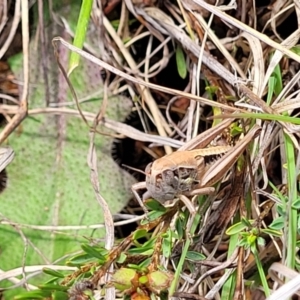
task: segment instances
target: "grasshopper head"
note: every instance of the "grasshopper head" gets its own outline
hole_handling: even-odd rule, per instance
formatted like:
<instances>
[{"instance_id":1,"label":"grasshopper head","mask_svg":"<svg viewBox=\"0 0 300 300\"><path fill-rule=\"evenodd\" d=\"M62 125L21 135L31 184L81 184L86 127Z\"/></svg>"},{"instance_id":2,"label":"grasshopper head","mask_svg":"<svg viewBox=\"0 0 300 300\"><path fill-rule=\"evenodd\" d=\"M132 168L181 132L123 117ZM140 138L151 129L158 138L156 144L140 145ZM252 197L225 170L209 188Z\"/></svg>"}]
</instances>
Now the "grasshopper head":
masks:
<instances>
[{"instance_id":1,"label":"grasshopper head","mask_svg":"<svg viewBox=\"0 0 300 300\"><path fill-rule=\"evenodd\" d=\"M164 171L159 170L155 170L153 167L153 163L149 163L147 166L145 171L146 175L146 186L149 193L153 198L163 203L169 200L173 200L176 196L177 192L172 183L172 182L176 181L176 178L174 178L173 170L169 169L164 169Z\"/></svg>"}]
</instances>

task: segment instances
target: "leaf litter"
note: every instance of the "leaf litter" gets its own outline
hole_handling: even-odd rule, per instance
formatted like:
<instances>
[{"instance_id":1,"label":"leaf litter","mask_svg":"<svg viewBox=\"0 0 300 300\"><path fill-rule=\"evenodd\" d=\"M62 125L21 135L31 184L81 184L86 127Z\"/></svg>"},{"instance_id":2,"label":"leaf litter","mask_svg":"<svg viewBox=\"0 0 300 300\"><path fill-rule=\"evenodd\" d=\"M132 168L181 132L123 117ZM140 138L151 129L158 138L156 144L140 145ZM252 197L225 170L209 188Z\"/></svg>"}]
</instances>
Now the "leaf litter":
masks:
<instances>
[{"instance_id":1,"label":"leaf litter","mask_svg":"<svg viewBox=\"0 0 300 300\"><path fill-rule=\"evenodd\" d=\"M176 216L177 224L170 222L177 211L174 207L156 214L157 218L149 221L148 226L142 223L136 233L126 237L114 250L91 278L95 281L101 278L122 253L130 257L130 250L138 253L133 261L137 262L142 254L149 260L146 271L140 267L134 274L141 282L125 292L133 298L139 293L153 296L163 289L160 285L157 291L148 290L147 279L152 278L158 267L164 268L174 275L169 292L178 298L213 299L252 299L257 295L263 299L281 299L282 295L296 292L297 286L286 285L279 278L281 274L287 278L296 277L297 272L288 273L287 268L298 271L297 254L297 178L299 171L299 125L297 118L299 108L298 95L299 57L296 51L300 33L296 27L288 32L281 31L280 27L293 14L297 20L299 13L297 2L277 1L268 5L255 5L249 1L225 3L221 1L215 6L202 0L184 0L174 3L170 1L135 1L125 0L111 12L120 18L117 31L105 16L100 16L93 12L93 21L101 23L109 35L99 41L99 48L109 50L112 55L107 66L104 60L75 49L83 57L116 74L110 85L114 93L126 90L135 101L136 108L144 111L156 127L161 138L169 138L184 143L202 130L211 126L211 121L207 121L207 117L237 118L229 114L234 110L239 110L239 117L251 118L246 113L256 114L257 122L262 128L259 138L255 140L242 168L230 173L228 182L236 186L229 194L228 187L220 186L219 193L199 204L200 226L195 226L192 240L184 235L186 211ZM188 71L189 81L184 92L154 84L148 80L166 67L171 56L175 55L176 47L165 42L167 38L178 43L184 52ZM215 231L210 241L203 239L212 213L223 213L217 208L234 194L245 195L238 200L239 206L234 219L234 225L230 228L231 216L220 233ZM178 113L177 131L167 122L161 109L169 100L167 93L191 99L188 110ZM139 40L148 36L145 58L138 67L131 54ZM139 238L137 233L155 229L149 243L155 243L149 247L133 247ZM185 261L188 251L203 253L207 257L202 263ZM223 91L212 96L200 84L212 85L217 79ZM251 123L249 119L241 123L236 122L230 130L237 136ZM166 154L173 152L170 145L160 140ZM117 133L126 133L123 127L115 123L113 127ZM274 192L277 200L275 206L264 203L266 199L274 199ZM164 92L166 102L158 103L154 100ZM159 53L154 47L153 38L161 43ZM72 50L72 46L59 39L55 41ZM272 221L281 218L281 223L272 229ZM201 75L205 65L213 74ZM83 274L75 272L65 283ZM137 27L128 25L131 18L135 19ZM89 45L90 53L96 54L95 46ZM272 122L265 121L267 114L274 117ZM281 73L276 75L275 67L279 64ZM70 176L64 176L59 183L64 183ZM278 284L283 286L272 295ZM104 119L99 122L104 125L110 123ZM172 235L168 226L178 235ZM124 44L129 36L131 41ZM157 53L154 61L150 58ZM273 90L271 82L277 86ZM282 90L277 90L282 82ZM244 181L240 180L239 176L244 176ZM278 117L291 116L291 119ZM249 160L253 162L248 169ZM280 269L280 263L286 267ZM265 276L269 270L270 277ZM150 258L146 254L150 252Z\"/></svg>"}]
</instances>

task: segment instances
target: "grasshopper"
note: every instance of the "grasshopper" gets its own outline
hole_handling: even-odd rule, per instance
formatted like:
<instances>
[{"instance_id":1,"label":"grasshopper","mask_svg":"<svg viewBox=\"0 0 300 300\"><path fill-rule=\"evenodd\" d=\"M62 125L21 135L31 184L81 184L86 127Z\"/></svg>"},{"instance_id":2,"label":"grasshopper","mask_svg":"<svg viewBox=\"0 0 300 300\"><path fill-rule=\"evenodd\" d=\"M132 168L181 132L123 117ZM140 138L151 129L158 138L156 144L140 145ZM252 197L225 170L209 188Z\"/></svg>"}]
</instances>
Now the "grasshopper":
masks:
<instances>
[{"instance_id":1,"label":"grasshopper","mask_svg":"<svg viewBox=\"0 0 300 300\"><path fill-rule=\"evenodd\" d=\"M132 188L133 193L141 206L146 212L145 205L136 190L147 189L147 191L143 196L143 200L150 198L154 198L163 204L168 201L172 201L179 198L187 207L192 214L195 214L195 209L188 197L213 193L215 189L212 186L223 178L228 171L236 162L251 141L256 137L260 130L259 125L254 125L247 135L233 147L227 146L220 146L203 149L194 149L197 147L204 147L231 124L232 120L225 120L216 126L199 135L190 141L173 153L158 159L148 165L145 170L146 176L145 182L141 182L133 185ZM206 164L204 156L223 154L223 156L212 164Z\"/></svg>"}]
</instances>

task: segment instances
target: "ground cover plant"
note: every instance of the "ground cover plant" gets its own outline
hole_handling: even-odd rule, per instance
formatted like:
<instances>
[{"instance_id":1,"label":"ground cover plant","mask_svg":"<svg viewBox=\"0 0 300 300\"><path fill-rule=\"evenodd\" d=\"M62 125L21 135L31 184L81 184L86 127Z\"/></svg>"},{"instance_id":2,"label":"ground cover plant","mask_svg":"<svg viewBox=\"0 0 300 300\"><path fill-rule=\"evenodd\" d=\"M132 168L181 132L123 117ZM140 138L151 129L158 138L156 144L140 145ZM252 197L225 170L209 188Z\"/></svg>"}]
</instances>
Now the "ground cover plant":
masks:
<instances>
[{"instance_id":1,"label":"ground cover plant","mask_svg":"<svg viewBox=\"0 0 300 300\"><path fill-rule=\"evenodd\" d=\"M299 171L299 37L299 5L297 1L206 1L202 0L154 1L31 1L6 1L0 13L1 100L0 109L2 116L0 172L1 176L0 215L0 289L3 299L275 299L294 299L299 293ZM15 154L14 160L5 159L5 149L12 149Z\"/></svg>"}]
</instances>

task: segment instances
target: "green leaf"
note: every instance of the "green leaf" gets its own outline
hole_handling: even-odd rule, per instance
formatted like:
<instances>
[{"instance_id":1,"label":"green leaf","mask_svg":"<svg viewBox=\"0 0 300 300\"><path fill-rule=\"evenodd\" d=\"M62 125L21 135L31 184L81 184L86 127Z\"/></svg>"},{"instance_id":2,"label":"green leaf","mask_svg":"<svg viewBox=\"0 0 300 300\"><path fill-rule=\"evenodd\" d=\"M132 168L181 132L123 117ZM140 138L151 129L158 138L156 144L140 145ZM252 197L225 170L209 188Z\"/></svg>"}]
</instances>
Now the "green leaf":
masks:
<instances>
[{"instance_id":1,"label":"green leaf","mask_svg":"<svg viewBox=\"0 0 300 300\"><path fill-rule=\"evenodd\" d=\"M186 256L186 260L187 259L194 261L200 261L206 259L206 256L201 253L194 251L188 251Z\"/></svg>"},{"instance_id":2,"label":"green leaf","mask_svg":"<svg viewBox=\"0 0 300 300\"><path fill-rule=\"evenodd\" d=\"M44 283L47 284L59 284L59 278L57 277L53 277L49 279Z\"/></svg>"},{"instance_id":3,"label":"green leaf","mask_svg":"<svg viewBox=\"0 0 300 300\"><path fill-rule=\"evenodd\" d=\"M171 254L172 250L171 236L170 238L170 236L168 237L163 239L162 242L162 246L163 256L167 258L169 258Z\"/></svg>"},{"instance_id":4,"label":"green leaf","mask_svg":"<svg viewBox=\"0 0 300 300\"><path fill-rule=\"evenodd\" d=\"M18 300L29 299L31 300L36 299L44 299L51 296L51 292L49 291L36 290L32 291L24 292L14 297L14 300Z\"/></svg>"},{"instance_id":5,"label":"green leaf","mask_svg":"<svg viewBox=\"0 0 300 300\"><path fill-rule=\"evenodd\" d=\"M152 260L152 258L150 257L148 258L147 258L140 263L139 266L142 270L142 268L147 268L151 262Z\"/></svg>"},{"instance_id":6,"label":"green leaf","mask_svg":"<svg viewBox=\"0 0 300 300\"><path fill-rule=\"evenodd\" d=\"M238 243L238 246L242 247L246 247L247 249L248 245L248 242L246 238L241 239Z\"/></svg>"},{"instance_id":7,"label":"green leaf","mask_svg":"<svg viewBox=\"0 0 300 300\"><path fill-rule=\"evenodd\" d=\"M176 221L175 225L178 236L179 241L180 240L182 239L184 234L184 230L183 223L184 223L182 219L181 218L177 218Z\"/></svg>"},{"instance_id":8,"label":"green leaf","mask_svg":"<svg viewBox=\"0 0 300 300\"><path fill-rule=\"evenodd\" d=\"M83 250L91 256L101 260L103 262L107 261L106 260L105 256L102 254L102 250L104 249L99 249L99 247L95 246L91 246L87 244L82 244L81 247Z\"/></svg>"},{"instance_id":9,"label":"green leaf","mask_svg":"<svg viewBox=\"0 0 300 300\"><path fill-rule=\"evenodd\" d=\"M63 278L65 277L65 275L58 271L48 268L43 268L43 272L46 274L50 275L54 277Z\"/></svg>"},{"instance_id":10,"label":"green leaf","mask_svg":"<svg viewBox=\"0 0 300 300\"><path fill-rule=\"evenodd\" d=\"M226 234L230 236L231 235L233 235L239 233L244 230L248 228L249 227L245 224L241 222L239 222L235 224L230 227L226 230ZM252 224L256 221L252 220L249 220L250 224Z\"/></svg>"},{"instance_id":11,"label":"green leaf","mask_svg":"<svg viewBox=\"0 0 300 300\"><path fill-rule=\"evenodd\" d=\"M264 229L261 229L261 233L262 231L263 233L271 235L276 237L280 237L282 236L282 232L278 231L279 230L275 230L268 228Z\"/></svg>"},{"instance_id":12,"label":"green leaf","mask_svg":"<svg viewBox=\"0 0 300 300\"><path fill-rule=\"evenodd\" d=\"M66 300L70 299L69 295L66 293L60 291L56 291L52 293L52 299L55 300Z\"/></svg>"},{"instance_id":13,"label":"green leaf","mask_svg":"<svg viewBox=\"0 0 300 300\"><path fill-rule=\"evenodd\" d=\"M247 219L243 217L241 219L242 224L244 224L247 228L251 228L251 222Z\"/></svg>"},{"instance_id":14,"label":"green leaf","mask_svg":"<svg viewBox=\"0 0 300 300\"><path fill-rule=\"evenodd\" d=\"M66 264L69 266L76 266L80 267L81 265L86 264L93 262L95 262L95 258L89 254L85 253L83 253L78 255L77 255L73 257L66 261Z\"/></svg>"},{"instance_id":15,"label":"green leaf","mask_svg":"<svg viewBox=\"0 0 300 300\"><path fill-rule=\"evenodd\" d=\"M234 298L233 296L235 289L237 280L236 279L236 272L233 272L228 278L224 284L222 288L222 292L221 297L222 300L229 300ZM233 253L236 249L239 244L239 234L235 234L237 235L231 235L229 241L227 256L228 260L232 255ZM234 217L234 222L238 222L240 220L240 216L238 212Z\"/></svg>"},{"instance_id":16,"label":"green leaf","mask_svg":"<svg viewBox=\"0 0 300 300\"><path fill-rule=\"evenodd\" d=\"M275 79L274 92L275 96L278 96L282 90L283 89L282 80L282 76L279 64L277 64L272 74L272 78L273 76Z\"/></svg>"},{"instance_id":17,"label":"green leaf","mask_svg":"<svg viewBox=\"0 0 300 300\"><path fill-rule=\"evenodd\" d=\"M299 235L300 229L300 217L298 214L297 225L297 232Z\"/></svg>"},{"instance_id":18,"label":"green leaf","mask_svg":"<svg viewBox=\"0 0 300 300\"><path fill-rule=\"evenodd\" d=\"M268 88L267 101L266 101L269 106L270 104L271 103L275 88L276 80L277 79L273 76L271 76L268 82Z\"/></svg>"},{"instance_id":19,"label":"green leaf","mask_svg":"<svg viewBox=\"0 0 300 300\"><path fill-rule=\"evenodd\" d=\"M136 231L135 230L133 237L134 240L137 240L144 237L148 234L147 230L143 229L141 229Z\"/></svg>"},{"instance_id":20,"label":"green leaf","mask_svg":"<svg viewBox=\"0 0 300 300\"><path fill-rule=\"evenodd\" d=\"M298 55L300 55L300 46L298 45L295 46L290 49L290 50Z\"/></svg>"},{"instance_id":21,"label":"green leaf","mask_svg":"<svg viewBox=\"0 0 300 300\"><path fill-rule=\"evenodd\" d=\"M118 258L117 261L117 263L121 264L125 262L127 258L127 256L123 251Z\"/></svg>"},{"instance_id":22,"label":"green leaf","mask_svg":"<svg viewBox=\"0 0 300 300\"><path fill-rule=\"evenodd\" d=\"M243 130L240 126L239 127L235 121L231 126L230 133L232 136L236 136L242 133L243 131Z\"/></svg>"},{"instance_id":23,"label":"green leaf","mask_svg":"<svg viewBox=\"0 0 300 300\"><path fill-rule=\"evenodd\" d=\"M40 110L45 112L27 117L18 130L10 135L8 142L15 152L15 158L8 168L9 185L1 195L0 204L0 211L3 217L13 222L37 226L84 226L102 223L104 219L102 209L98 203L90 179L90 170L87 163L90 142L89 135L90 129L78 115L56 114L45 113L49 108L46 103L46 93L41 53L34 48L36 43L33 39L30 45L30 87L28 99L30 110ZM7 270L24 265L45 264L45 260L51 262L80 248L80 244L87 240L82 236L97 238L103 237L105 233L103 229L79 229L67 230L51 228L42 230L0 224L1 252L0 269ZM135 181L133 177L119 167L111 156L113 138L96 133L95 139L100 189L100 193L107 202L112 214L119 212L132 197L130 187ZM82 110L97 115L102 104L102 84L99 68L84 59L70 78L79 99L88 99L80 105ZM65 80L58 69L51 44L51 38L59 34L68 39L67 33L54 31L57 27L47 23L47 39L50 43L46 48L49 56L46 60L50 97L50 105L60 111L68 109L76 112L77 108L69 93ZM131 111L130 100L109 96L105 116L122 122ZM22 83L22 55L17 55L9 61L17 79ZM70 54L64 49L60 49L60 61L66 68ZM64 6L66 21L73 22L69 19L76 8ZM28 241L28 250L24 252L25 243L20 231ZM99 131L109 133L107 129L97 126ZM88 123L92 124L93 119L91 117ZM11 295L4 298L12 299ZM39 250L40 254L35 249Z\"/></svg>"},{"instance_id":24,"label":"green leaf","mask_svg":"<svg viewBox=\"0 0 300 300\"><path fill-rule=\"evenodd\" d=\"M292 206L294 209L299 210L300 208L300 198L297 198L296 201L293 202Z\"/></svg>"},{"instance_id":25,"label":"green leaf","mask_svg":"<svg viewBox=\"0 0 300 300\"><path fill-rule=\"evenodd\" d=\"M276 210L280 216L284 216L285 214L285 207L282 205L277 204L276 206Z\"/></svg>"},{"instance_id":26,"label":"green leaf","mask_svg":"<svg viewBox=\"0 0 300 300\"><path fill-rule=\"evenodd\" d=\"M181 47L178 45L176 48L176 58L177 68L179 76L183 79L185 79L187 75L187 69L185 57L184 53Z\"/></svg>"},{"instance_id":27,"label":"green leaf","mask_svg":"<svg viewBox=\"0 0 300 300\"><path fill-rule=\"evenodd\" d=\"M260 237L258 237L257 240L257 244L261 246L265 246L266 242L264 238Z\"/></svg>"},{"instance_id":28,"label":"green leaf","mask_svg":"<svg viewBox=\"0 0 300 300\"><path fill-rule=\"evenodd\" d=\"M139 271L141 271L141 267L139 265L133 264L128 264L128 268L133 269Z\"/></svg>"},{"instance_id":29,"label":"green leaf","mask_svg":"<svg viewBox=\"0 0 300 300\"><path fill-rule=\"evenodd\" d=\"M209 85L205 87L205 90L209 93L211 98L213 98L213 95L218 91L219 87L215 86L213 86Z\"/></svg>"},{"instance_id":30,"label":"green leaf","mask_svg":"<svg viewBox=\"0 0 300 300\"><path fill-rule=\"evenodd\" d=\"M39 287L41 290L56 291L66 291L70 288L66 286L62 286L57 284L42 284L44 285L39 285Z\"/></svg>"},{"instance_id":31,"label":"green leaf","mask_svg":"<svg viewBox=\"0 0 300 300\"><path fill-rule=\"evenodd\" d=\"M147 219L141 221L142 226L144 224L146 224L157 219L166 213L163 211L152 211L147 215Z\"/></svg>"},{"instance_id":32,"label":"green leaf","mask_svg":"<svg viewBox=\"0 0 300 300\"><path fill-rule=\"evenodd\" d=\"M279 217L275 219L274 219L272 223L269 226L270 229L276 230L280 230L284 228L284 219L283 217Z\"/></svg>"},{"instance_id":33,"label":"green leaf","mask_svg":"<svg viewBox=\"0 0 300 300\"><path fill-rule=\"evenodd\" d=\"M156 237L154 237L150 239L145 242L142 247L145 248L151 247L153 248L155 244L156 240Z\"/></svg>"},{"instance_id":34,"label":"green leaf","mask_svg":"<svg viewBox=\"0 0 300 300\"><path fill-rule=\"evenodd\" d=\"M133 254L142 254L146 256L148 255L152 255L153 251L154 251L153 247L142 247L140 248L136 248L130 249L129 248L128 253Z\"/></svg>"},{"instance_id":35,"label":"green leaf","mask_svg":"<svg viewBox=\"0 0 300 300\"><path fill-rule=\"evenodd\" d=\"M145 204L147 208L153 211L167 212L165 211L167 210L165 206L164 206L158 201L154 199L150 199L146 201L145 200Z\"/></svg>"}]
</instances>

